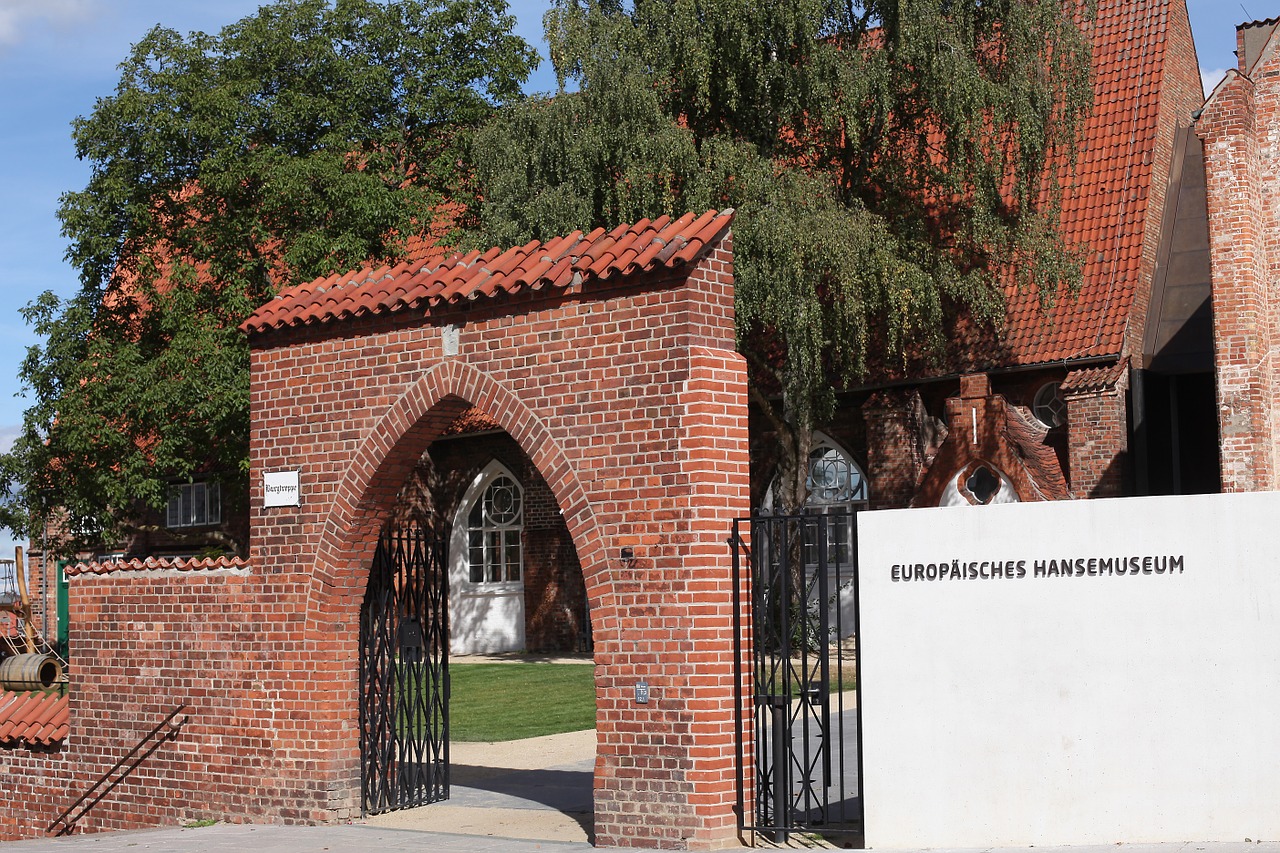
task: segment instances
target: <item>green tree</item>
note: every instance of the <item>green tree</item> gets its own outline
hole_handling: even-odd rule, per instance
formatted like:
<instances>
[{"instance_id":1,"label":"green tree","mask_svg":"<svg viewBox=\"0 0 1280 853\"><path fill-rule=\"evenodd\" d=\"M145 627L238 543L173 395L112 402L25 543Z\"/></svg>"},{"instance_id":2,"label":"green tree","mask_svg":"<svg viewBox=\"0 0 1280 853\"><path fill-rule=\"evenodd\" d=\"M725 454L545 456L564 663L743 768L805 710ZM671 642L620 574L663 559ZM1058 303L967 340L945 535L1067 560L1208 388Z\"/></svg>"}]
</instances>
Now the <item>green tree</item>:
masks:
<instances>
[{"instance_id":1,"label":"green tree","mask_svg":"<svg viewBox=\"0 0 1280 853\"><path fill-rule=\"evenodd\" d=\"M45 343L30 350L20 371L33 399L20 437L0 465L11 494L0 521L19 533L34 534L55 509L67 535L64 551L126 534L147 508L163 508L170 485L199 475L220 479L227 503L243 502L248 491L248 347L237 325L284 286L403 254L405 238L430 226L443 199L456 197L462 158L472 132L500 105L517 97L538 57L512 30L504 0L278 0L216 34L181 34L158 26L145 35L122 64L118 88L73 125L77 155L93 164L87 188L64 195L59 214L82 285L65 302L46 292L25 313Z\"/></svg>"},{"instance_id":2,"label":"green tree","mask_svg":"<svg viewBox=\"0 0 1280 853\"><path fill-rule=\"evenodd\" d=\"M873 369L889 373L941 351L948 321L960 312L990 326L1002 315L1002 283L1010 274L1048 300L1079 278L1079 264L1057 236L1059 188L1056 164L1069 159L1090 101L1089 0L870 0L866 2L714 0L560 0L544 20L561 88L556 97L522 103L499 113L477 136L474 157L480 202L474 211L475 243L503 245L646 217L719 207L736 207L734 234L738 344L753 368L752 398L777 431L781 473L778 503L790 511L804 504L812 430L833 412L836 389Z\"/></svg>"}]
</instances>

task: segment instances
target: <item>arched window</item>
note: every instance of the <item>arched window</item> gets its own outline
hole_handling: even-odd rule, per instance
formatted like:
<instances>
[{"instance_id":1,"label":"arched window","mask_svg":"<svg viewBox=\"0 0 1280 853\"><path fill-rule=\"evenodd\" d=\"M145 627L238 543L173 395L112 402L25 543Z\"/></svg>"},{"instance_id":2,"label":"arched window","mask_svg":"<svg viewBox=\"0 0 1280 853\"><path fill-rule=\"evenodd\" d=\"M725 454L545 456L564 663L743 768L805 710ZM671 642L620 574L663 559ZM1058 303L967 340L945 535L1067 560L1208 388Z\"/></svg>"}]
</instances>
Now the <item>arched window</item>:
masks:
<instances>
[{"instance_id":1,"label":"arched window","mask_svg":"<svg viewBox=\"0 0 1280 853\"><path fill-rule=\"evenodd\" d=\"M467 543L466 552L467 580L474 584L519 583L522 579L523 558L521 540L523 521L523 491L516 479L505 467L495 461L484 471L469 493L472 502L466 517Z\"/></svg>"},{"instance_id":2,"label":"arched window","mask_svg":"<svg viewBox=\"0 0 1280 853\"><path fill-rule=\"evenodd\" d=\"M864 473L851 456L825 435L814 432L815 443L809 454L809 464L806 484L809 492L805 507L806 511L837 515L830 521L828 552L833 558L848 566L854 558L854 529L851 514L867 505L867 483ZM805 542L805 564L812 565L818 562L818 547L816 542Z\"/></svg>"},{"instance_id":3,"label":"arched window","mask_svg":"<svg viewBox=\"0 0 1280 853\"><path fill-rule=\"evenodd\" d=\"M809 465L806 483L809 491L806 507L840 507L852 510L855 505L867 502L867 483L863 471L846 452L824 435L815 432L815 445L809 454Z\"/></svg>"},{"instance_id":4,"label":"arched window","mask_svg":"<svg viewBox=\"0 0 1280 853\"><path fill-rule=\"evenodd\" d=\"M823 433L814 431L806 481L808 495L804 508L805 512L839 515L830 525L828 548L833 559L849 564L853 555L853 528L851 514L867 506L868 486L864 472L848 452ZM818 550L817 542L806 541L805 546L805 560L807 565L816 565ZM776 480L765 495L764 512L772 512L775 502L774 497L778 484Z\"/></svg>"},{"instance_id":5,"label":"arched window","mask_svg":"<svg viewBox=\"0 0 1280 853\"><path fill-rule=\"evenodd\" d=\"M868 499L868 488L865 474L849 453L824 434L814 431L806 480L808 495L805 505L806 510L816 510L825 512L854 511L863 507ZM776 478L765 495L763 507L766 511L773 511L778 483Z\"/></svg>"},{"instance_id":6,"label":"arched window","mask_svg":"<svg viewBox=\"0 0 1280 853\"><path fill-rule=\"evenodd\" d=\"M450 648L452 654L468 654L519 651L525 648L525 622L522 533L524 517L524 494L519 478L495 459L477 473L456 506L451 534L450 557Z\"/></svg>"}]
</instances>

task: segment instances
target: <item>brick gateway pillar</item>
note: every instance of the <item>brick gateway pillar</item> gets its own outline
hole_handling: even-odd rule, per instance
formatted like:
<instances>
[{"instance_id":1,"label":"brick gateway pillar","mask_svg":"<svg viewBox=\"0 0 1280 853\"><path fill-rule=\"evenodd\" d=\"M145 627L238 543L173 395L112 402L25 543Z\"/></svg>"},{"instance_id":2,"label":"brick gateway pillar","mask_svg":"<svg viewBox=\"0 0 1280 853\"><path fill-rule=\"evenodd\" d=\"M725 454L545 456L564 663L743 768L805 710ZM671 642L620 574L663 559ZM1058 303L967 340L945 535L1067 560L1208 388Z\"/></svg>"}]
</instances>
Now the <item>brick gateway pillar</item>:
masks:
<instances>
[{"instance_id":1,"label":"brick gateway pillar","mask_svg":"<svg viewBox=\"0 0 1280 853\"><path fill-rule=\"evenodd\" d=\"M571 236L507 251L337 276L287 291L245 323L251 349L252 558L282 619L295 626L296 638L279 649L280 697L293 706L276 713L277 761L300 770L295 817L337 819L360 812L357 664L359 611L378 531L412 464L462 410L475 404L505 429L532 459L556 496L584 570L595 641L598 746L595 787L595 827L599 844L674 848L723 846L735 839L731 588L724 542L731 518L749 509L745 366L735 350L729 211ZM301 494L296 506L264 506L264 476L297 471ZM635 703L635 684L650 684L649 703Z\"/></svg>"}]
</instances>

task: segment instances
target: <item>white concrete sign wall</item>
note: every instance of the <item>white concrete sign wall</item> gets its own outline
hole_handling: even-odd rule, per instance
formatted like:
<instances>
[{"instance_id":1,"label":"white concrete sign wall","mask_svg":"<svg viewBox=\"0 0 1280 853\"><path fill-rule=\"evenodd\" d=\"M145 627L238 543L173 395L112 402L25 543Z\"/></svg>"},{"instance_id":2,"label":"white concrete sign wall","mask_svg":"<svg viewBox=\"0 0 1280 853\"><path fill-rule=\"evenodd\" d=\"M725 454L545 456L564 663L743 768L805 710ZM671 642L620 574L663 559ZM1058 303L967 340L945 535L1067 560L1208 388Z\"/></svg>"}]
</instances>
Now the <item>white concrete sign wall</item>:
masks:
<instances>
[{"instance_id":1,"label":"white concrete sign wall","mask_svg":"<svg viewBox=\"0 0 1280 853\"><path fill-rule=\"evenodd\" d=\"M1280 493L1104 500L864 513L859 518L861 616L860 637L866 838L869 847L1027 845L1132 842L1233 841L1280 838Z\"/></svg>"}]
</instances>

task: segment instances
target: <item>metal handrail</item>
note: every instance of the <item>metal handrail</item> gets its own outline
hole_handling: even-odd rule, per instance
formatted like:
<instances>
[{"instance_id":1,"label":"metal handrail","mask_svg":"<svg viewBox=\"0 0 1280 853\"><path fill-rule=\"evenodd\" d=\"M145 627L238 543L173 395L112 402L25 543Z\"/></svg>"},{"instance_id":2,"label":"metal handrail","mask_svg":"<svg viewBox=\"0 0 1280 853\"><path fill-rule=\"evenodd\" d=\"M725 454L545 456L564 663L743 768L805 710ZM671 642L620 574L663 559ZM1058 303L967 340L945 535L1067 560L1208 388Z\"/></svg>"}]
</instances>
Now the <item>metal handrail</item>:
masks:
<instances>
[{"instance_id":1,"label":"metal handrail","mask_svg":"<svg viewBox=\"0 0 1280 853\"><path fill-rule=\"evenodd\" d=\"M174 738L189 719L186 715L179 720L174 720L189 706L182 704L173 709L167 716L144 736L128 753L121 758L86 791L46 828L46 833L61 836L70 834L80 820L163 743ZM121 774L99 791L115 772L126 765L130 763ZM154 739L145 751L138 753ZM78 807L80 811L68 819ZM54 832L61 823L61 828Z\"/></svg>"}]
</instances>

